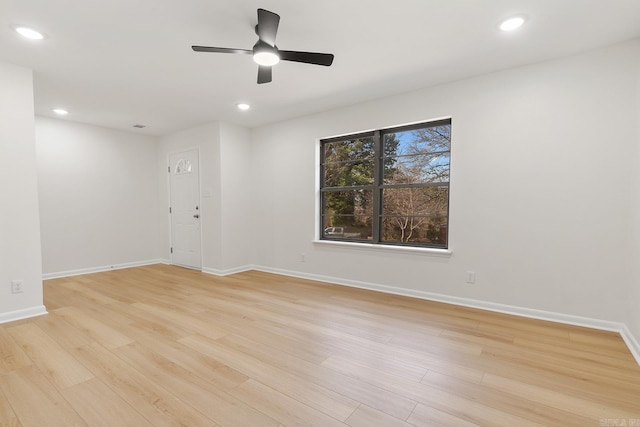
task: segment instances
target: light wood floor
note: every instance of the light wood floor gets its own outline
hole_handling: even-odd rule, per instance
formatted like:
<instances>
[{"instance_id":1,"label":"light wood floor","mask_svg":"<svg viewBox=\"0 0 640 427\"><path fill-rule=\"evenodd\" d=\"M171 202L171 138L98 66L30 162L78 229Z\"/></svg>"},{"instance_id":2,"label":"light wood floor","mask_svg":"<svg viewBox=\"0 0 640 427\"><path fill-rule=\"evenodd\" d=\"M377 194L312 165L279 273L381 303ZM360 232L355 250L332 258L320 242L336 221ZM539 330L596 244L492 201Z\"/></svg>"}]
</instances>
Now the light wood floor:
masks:
<instances>
[{"instance_id":1,"label":"light wood floor","mask_svg":"<svg viewBox=\"0 0 640 427\"><path fill-rule=\"evenodd\" d=\"M162 426L166 425L215 426L411 426L640 425L640 369L618 334L580 328L251 271L223 278L171 266L159 265L46 281L44 291L49 315L0 325L0 426Z\"/></svg>"}]
</instances>

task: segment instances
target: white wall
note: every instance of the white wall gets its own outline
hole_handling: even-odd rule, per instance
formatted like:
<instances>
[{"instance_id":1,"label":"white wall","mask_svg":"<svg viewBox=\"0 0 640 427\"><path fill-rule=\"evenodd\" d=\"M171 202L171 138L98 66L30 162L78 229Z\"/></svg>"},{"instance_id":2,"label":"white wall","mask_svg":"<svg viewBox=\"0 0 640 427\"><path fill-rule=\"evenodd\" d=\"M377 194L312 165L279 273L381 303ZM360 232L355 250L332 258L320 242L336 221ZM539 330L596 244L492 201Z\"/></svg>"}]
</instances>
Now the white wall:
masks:
<instances>
[{"instance_id":1,"label":"white wall","mask_svg":"<svg viewBox=\"0 0 640 427\"><path fill-rule=\"evenodd\" d=\"M637 165L637 72L639 40L573 57L505 71L268 126L253 130L252 162L256 219L255 264L273 270L331 277L604 320L626 323L633 242L629 231L635 219L632 212L638 196L633 170ZM318 138L428 119L452 116L452 147L450 245L454 255L447 257L397 252L330 247L312 243L315 227L315 143ZM465 283L465 270L475 270L478 282L472 286ZM300 253L306 253L306 262L300 262Z\"/></svg>"},{"instance_id":2,"label":"white wall","mask_svg":"<svg viewBox=\"0 0 640 427\"><path fill-rule=\"evenodd\" d=\"M221 179L221 187L222 191L220 203L221 207L222 270L226 271L245 267L251 265L253 261L253 231L255 226L253 212L253 203L251 199L253 182L250 168L251 158L250 131L245 128L227 123L220 123L220 131Z\"/></svg>"},{"instance_id":3,"label":"white wall","mask_svg":"<svg viewBox=\"0 0 640 427\"><path fill-rule=\"evenodd\" d=\"M627 324L630 330L637 342L636 346L640 349L640 65L636 69L637 76L636 101L636 121L637 125L636 132L636 151L634 160L636 165L635 172L635 178L636 188L633 199L635 206L633 224L631 231L635 244L634 251L629 255L630 261L634 266L634 275L630 281L628 301L628 320Z\"/></svg>"},{"instance_id":4,"label":"white wall","mask_svg":"<svg viewBox=\"0 0 640 427\"><path fill-rule=\"evenodd\" d=\"M36 121L36 139L44 277L71 273L75 271L150 262L160 258L158 231L159 221L157 166L157 138L67 121L38 117Z\"/></svg>"},{"instance_id":5,"label":"white wall","mask_svg":"<svg viewBox=\"0 0 640 427\"><path fill-rule=\"evenodd\" d=\"M43 306L41 256L35 146L34 139L34 116L32 74L30 70L0 62L0 146L0 235L0 323L47 312ZM11 294L11 280L23 280L23 293Z\"/></svg>"}]
</instances>

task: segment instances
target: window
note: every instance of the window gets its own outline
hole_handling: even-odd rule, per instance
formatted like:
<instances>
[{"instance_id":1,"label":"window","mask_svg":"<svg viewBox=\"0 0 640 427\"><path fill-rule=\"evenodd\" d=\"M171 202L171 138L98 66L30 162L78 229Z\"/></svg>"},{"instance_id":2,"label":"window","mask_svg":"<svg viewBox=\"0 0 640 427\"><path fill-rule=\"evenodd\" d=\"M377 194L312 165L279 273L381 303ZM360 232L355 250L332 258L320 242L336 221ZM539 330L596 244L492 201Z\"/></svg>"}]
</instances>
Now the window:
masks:
<instances>
[{"instance_id":1,"label":"window","mask_svg":"<svg viewBox=\"0 0 640 427\"><path fill-rule=\"evenodd\" d=\"M321 239L381 244L448 248L449 175L450 165L451 119L321 140L320 189Z\"/></svg>"},{"instance_id":2,"label":"window","mask_svg":"<svg viewBox=\"0 0 640 427\"><path fill-rule=\"evenodd\" d=\"M180 159L177 163L175 169L174 167L175 174L179 174L190 173L192 172L192 166L190 161L185 159Z\"/></svg>"}]
</instances>

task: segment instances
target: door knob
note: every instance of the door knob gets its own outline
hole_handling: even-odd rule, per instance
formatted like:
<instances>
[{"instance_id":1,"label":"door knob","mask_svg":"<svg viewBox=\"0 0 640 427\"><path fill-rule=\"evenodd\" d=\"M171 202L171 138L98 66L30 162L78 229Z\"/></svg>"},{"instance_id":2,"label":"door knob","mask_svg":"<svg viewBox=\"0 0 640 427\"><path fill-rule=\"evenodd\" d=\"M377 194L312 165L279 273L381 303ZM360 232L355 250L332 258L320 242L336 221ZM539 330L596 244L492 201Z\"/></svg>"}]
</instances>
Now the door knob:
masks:
<instances>
[{"instance_id":1,"label":"door knob","mask_svg":"<svg viewBox=\"0 0 640 427\"><path fill-rule=\"evenodd\" d=\"M196 218L196 219L200 217L199 214L194 214L193 217Z\"/></svg>"}]
</instances>

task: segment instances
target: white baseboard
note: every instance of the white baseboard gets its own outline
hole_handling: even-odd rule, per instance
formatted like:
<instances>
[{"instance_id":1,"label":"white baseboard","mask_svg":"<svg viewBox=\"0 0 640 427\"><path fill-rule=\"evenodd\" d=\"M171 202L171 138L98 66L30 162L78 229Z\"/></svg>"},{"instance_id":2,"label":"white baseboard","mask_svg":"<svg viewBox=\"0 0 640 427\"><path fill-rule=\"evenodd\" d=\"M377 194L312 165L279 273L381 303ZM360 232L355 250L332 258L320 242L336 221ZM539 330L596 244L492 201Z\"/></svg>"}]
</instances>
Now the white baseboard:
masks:
<instances>
[{"instance_id":1,"label":"white baseboard","mask_svg":"<svg viewBox=\"0 0 640 427\"><path fill-rule=\"evenodd\" d=\"M0 313L0 324L14 321L33 317L48 314L45 305L41 305L39 306L32 307L25 309L17 310L9 312L4 313Z\"/></svg>"},{"instance_id":2,"label":"white baseboard","mask_svg":"<svg viewBox=\"0 0 640 427\"><path fill-rule=\"evenodd\" d=\"M640 342L631 332L626 325L623 325L622 331L620 333L632 354L640 366Z\"/></svg>"},{"instance_id":3,"label":"white baseboard","mask_svg":"<svg viewBox=\"0 0 640 427\"><path fill-rule=\"evenodd\" d=\"M251 270L256 269L254 266L249 265L243 266L230 269L222 270L207 268L202 268L202 272L218 276L227 276L227 275L239 273Z\"/></svg>"},{"instance_id":4,"label":"white baseboard","mask_svg":"<svg viewBox=\"0 0 640 427\"><path fill-rule=\"evenodd\" d=\"M640 366L640 344L624 323L603 320L560 313L501 304L478 300L416 290L345 279L260 266L252 266L254 270L346 286L353 287L404 296L474 308L535 319L549 321L607 331L618 332L629 348L636 361Z\"/></svg>"},{"instance_id":5,"label":"white baseboard","mask_svg":"<svg viewBox=\"0 0 640 427\"><path fill-rule=\"evenodd\" d=\"M158 259L154 260L149 260L136 262L117 264L104 266L79 269L43 274L43 280L74 276L102 272L143 266L155 264L169 264L169 260Z\"/></svg>"}]
</instances>

